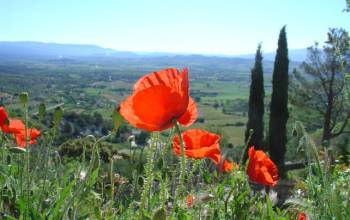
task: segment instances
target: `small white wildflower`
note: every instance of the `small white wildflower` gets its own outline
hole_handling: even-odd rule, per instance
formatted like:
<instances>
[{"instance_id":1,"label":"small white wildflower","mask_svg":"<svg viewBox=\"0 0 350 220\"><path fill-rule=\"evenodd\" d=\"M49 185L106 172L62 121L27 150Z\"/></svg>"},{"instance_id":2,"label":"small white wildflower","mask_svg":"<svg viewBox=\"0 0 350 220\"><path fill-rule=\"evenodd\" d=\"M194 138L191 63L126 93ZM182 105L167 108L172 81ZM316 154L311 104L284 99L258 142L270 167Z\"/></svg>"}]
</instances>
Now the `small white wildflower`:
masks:
<instances>
[{"instance_id":1,"label":"small white wildflower","mask_svg":"<svg viewBox=\"0 0 350 220\"><path fill-rule=\"evenodd\" d=\"M132 148L133 147L138 147L138 146L135 141L136 140L133 140L130 142Z\"/></svg>"},{"instance_id":2,"label":"small white wildflower","mask_svg":"<svg viewBox=\"0 0 350 220\"><path fill-rule=\"evenodd\" d=\"M85 178L87 173L86 170L82 170L80 173L80 181L83 181Z\"/></svg>"},{"instance_id":3,"label":"small white wildflower","mask_svg":"<svg viewBox=\"0 0 350 220\"><path fill-rule=\"evenodd\" d=\"M301 196L303 192L302 191L301 189L297 189L296 192L297 195L300 196Z\"/></svg>"},{"instance_id":4,"label":"small white wildflower","mask_svg":"<svg viewBox=\"0 0 350 220\"><path fill-rule=\"evenodd\" d=\"M273 206L277 204L278 200L278 193L276 191L272 190L271 189L268 196Z\"/></svg>"},{"instance_id":5,"label":"small white wildflower","mask_svg":"<svg viewBox=\"0 0 350 220\"><path fill-rule=\"evenodd\" d=\"M130 135L127 139L128 143L129 142L135 141L135 135Z\"/></svg>"}]
</instances>

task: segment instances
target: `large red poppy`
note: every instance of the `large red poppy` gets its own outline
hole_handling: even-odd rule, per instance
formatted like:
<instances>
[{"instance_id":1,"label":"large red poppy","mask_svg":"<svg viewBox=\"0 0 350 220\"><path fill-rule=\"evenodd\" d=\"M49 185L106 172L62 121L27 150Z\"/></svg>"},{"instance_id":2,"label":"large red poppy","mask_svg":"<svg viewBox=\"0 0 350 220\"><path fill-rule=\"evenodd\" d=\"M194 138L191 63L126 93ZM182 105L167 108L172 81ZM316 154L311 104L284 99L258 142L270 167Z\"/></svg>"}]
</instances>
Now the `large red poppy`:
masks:
<instances>
[{"instance_id":1,"label":"large red poppy","mask_svg":"<svg viewBox=\"0 0 350 220\"><path fill-rule=\"evenodd\" d=\"M219 144L220 136L203 130L197 129L192 129L186 131L182 133L182 137L184 142L185 148L185 156L191 158L200 159L205 158L209 158L216 164L220 163L221 158L221 154ZM173 141L173 150L176 155L181 156L181 148L180 141L178 135L175 135Z\"/></svg>"},{"instance_id":2,"label":"large red poppy","mask_svg":"<svg viewBox=\"0 0 350 220\"><path fill-rule=\"evenodd\" d=\"M271 160L263 151L259 150L255 151L254 147L250 147L249 152L248 150L249 161L247 169L247 173L251 181L258 183L263 185L272 186L276 185L278 180L278 171L276 166Z\"/></svg>"},{"instance_id":3,"label":"large red poppy","mask_svg":"<svg viewBox=\"0 0 350 220\"><path fill-rule=\"evenodd\" d=\"M176 68L171 68L148 74L144 76L135 83L132 95L120 103L120 113L124 119L134 126L140 128L150 131L160 131L172 127L174 124L174 119L184 126L188 126L195 122L197 115L197 110L196 105L193 99L189 97L189 91L188 72L186 68L180 73Z\"/></svg>"}]
</instances>

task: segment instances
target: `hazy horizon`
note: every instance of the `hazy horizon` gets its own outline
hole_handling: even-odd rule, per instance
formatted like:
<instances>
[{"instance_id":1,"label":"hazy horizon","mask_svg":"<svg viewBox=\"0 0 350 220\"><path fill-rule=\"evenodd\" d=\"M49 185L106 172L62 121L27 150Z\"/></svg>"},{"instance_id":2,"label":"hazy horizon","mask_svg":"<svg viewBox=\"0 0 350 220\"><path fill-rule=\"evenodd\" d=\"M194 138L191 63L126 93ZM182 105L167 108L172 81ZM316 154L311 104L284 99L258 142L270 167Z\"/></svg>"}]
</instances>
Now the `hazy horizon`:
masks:
<instances>
[{"instance_id":1,"label":"hazy horizon","mask_svg":"<svg viewBox=\"0 0 350 220\"><path fill-rule=\"evenodd\" d=\"M129 52L137 54L158 54L163 54L186 55L193 55L214 56L225 56L229 57L234 56L243 56L254 55L256 51L255 50L248 53L244 53L240 54L239 53L235 54L231 54L211 53L206 53L186 52L181 52L161 51L143 51L125 50L121 50L117 48L104 47L100 45L95 44L83 43L64 43L54 42L34 41L28 41L25 40L21 41L0 41L0 43L6 42L7 43L33 43L54 44L62 45L83 46L94 46L99 47L105 49L109 49L113 50L117 52ZM289 48L289 50L293 50L295 51L308 49L306 48ZM271 51L267 51L261 50L266 54L274 53L277 51L275 50Z\"/></svg>"}]
</instances>

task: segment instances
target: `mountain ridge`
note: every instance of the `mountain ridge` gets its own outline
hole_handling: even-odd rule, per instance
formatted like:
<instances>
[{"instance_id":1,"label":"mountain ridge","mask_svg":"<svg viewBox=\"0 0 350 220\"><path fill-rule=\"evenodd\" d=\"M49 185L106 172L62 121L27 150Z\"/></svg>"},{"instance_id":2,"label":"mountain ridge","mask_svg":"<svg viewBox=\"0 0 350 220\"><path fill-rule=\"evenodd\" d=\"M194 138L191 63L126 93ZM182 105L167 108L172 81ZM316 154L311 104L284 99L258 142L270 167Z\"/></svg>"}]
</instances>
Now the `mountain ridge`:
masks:
<instances>
[{"instance_id":1,"label":"mountain ridge","mask_svg":"<svg viewBox=\"0 0 350 220\"><path fill-rule=\"evenodd\" d=\"M224 58L231 58L254 59L255 54L230 55L218 54L181 53L163 52L146 52L128 51L116 50L111 48L107 48L91 44L67 44L47 42L25 41L0 41L0 56L11 57L30 57L54 59L79 57L100 56L122 58L134 58L157 57L173 57L182 56L186 57L195 56L207 57ZM291 61L302 62L306 57L306 49L289 49L289 56ZM273 61L275 56L275 52L267 52L263 54L265 60Z\"/></svg>"}]
</instances>

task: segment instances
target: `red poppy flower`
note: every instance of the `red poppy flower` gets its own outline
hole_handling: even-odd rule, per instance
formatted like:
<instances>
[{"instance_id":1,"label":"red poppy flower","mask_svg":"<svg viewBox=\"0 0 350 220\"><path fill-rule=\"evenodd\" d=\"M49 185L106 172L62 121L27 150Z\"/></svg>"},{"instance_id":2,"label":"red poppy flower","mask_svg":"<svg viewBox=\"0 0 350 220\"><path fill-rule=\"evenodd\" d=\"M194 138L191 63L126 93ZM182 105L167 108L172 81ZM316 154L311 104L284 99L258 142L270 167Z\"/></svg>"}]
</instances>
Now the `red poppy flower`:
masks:
<instances>
[{"instance_id":1,"label":"red poppy flower","mask_svg":"<svg viewBox=\"0 0 350 220\"><path fill-rule=\"evenodd\" d=\"M8 120L8 116L6 111L4 107L0 107L0 128L2 128L5 124L6 126L6 121Z\"/></svg>"},{"instance_id":2,"label":"red poppy flower","mask_svg":"<svg viewBox=\"0 0 350 220\"><path fill-rule=\"evenodd\" d=\"M306 214L304 212L300 212L298 215L298 216L297 220L307 220Z\"/></svg>"},{"instance_id":3,"label":"red poppy flower","mask_svg":"<svg viewBox=\"0 0 350 220\"><path fill-rule=\"evenodd\" d=\"M25 126L23 122L19 119L10 119L8 125L4 125L2 128L3 132L6 133L12 134L16 140L16 144L21 147L25 147L26 143L25 138ZM34 128L27 128L28 145L29 144L35 144L36 142L36 138L40 135L40 131Z\"/></svg>"},{"instance_id":4,"label":"red poppy flower","mask_svg":"<svg viewBox=\"0 0 350 220\"><path fill-rule=\"evenodd\" d=\"M187 206L189 209L192 205L194 201L195 197L190 195L187 195L186 200Z\"/></svg>"},{"instance_id":5,"label":"red poppy flower","mask_svg":"<svg viewBox=\"0 0 350 220\"><path fill-rule=\"evenodd\" d=\"M233 171L232 170L235 166L236 171L237 170L239 169L239 165L235 163L231 162L230 162L227 160L223 160L219 169L219 172L225 172L229 173Z\"/></svg>"},{"instance_id":6,"label":"red poppy flower","mask_svg":"<svg viewBox=\"0 0 350 220\"><path fill-rule=\"evenodd\" d=\"M226 160L224 160L222 165L224 173L225 172L231 172L233 168L233 163L230 162Z\"/></svg>"},{"instance_id":7,"label":"red poppy flower","mask_svg":"<svg viewBox=\"0 0 350 220\"><path fill-rule=\"evenodd\" d=\"M40 131L34 128L28 128L27 130L28 144L30 144L31 145L36 143L36 138L40 135ZM16 140L16 144L21 147L25 147L26 146L25 131L23 130L19 133L15 133L14 136Z\"/></svg>"},{"instance_id":8,"label":"red poppy flower","mask_svg":"<svg viewBox=\"0 0 350 220\"><path fill-rule=\"evenodd\" d=\"M166 69L148 74L144 76L135 83L132 95L120 103L120 113L124 119L134 126L140 128L150 131L160 131L172 127L174 124L174 119L184 126L188 126L195 122L197 115L197 110L196 105L192 98L189 97L188 71L185 69L180 73L177 69L171 68L173 69Z\"/></svg>"},{"instance_id":9,"label":"red poppy flower","mask_svg":"<svg viewBox=\"0 0 350 220\"><path fill-rule=\"evenodd\" d=\"M8 124L9 125L3 125L2 128L3 132L6 133L12 134L21 133L21 131L25 129L25 126L23 122L19 119L9 119Z\"/></svg>"},{"instance_id":10,"label":"red poppy flower","mask_svg":"<svg viewBox=\"0 0 350 220\"><path fill-rule=\"evenodd\" d=\"M271 160L263 151L259 150L255 151L254 147L250 147L249 152L248 150L249 161L247 169L247 173L251 181L258 183L263 185L272 186L276 185L278 180L278 171L276 166Z\"/></svg>"},{"instance_id":11,"label":"red poppy flower","mask_svg":"<svg viewBox=\"0 0 350 220\"><path fill-rule=\"evenodd\" d=\"M182 137L184 142L185 148L185 156L191 158L199 159L206 158L210 158L217 165L221 159L221 154L220 150L219 145L220 136L203 130L197 129L192 129L186 131L182 133ZM180 141L178 135L175 135L173 141L173 150L176 155L181 156L181 148Z\"/></svg>"}]
</instances>

